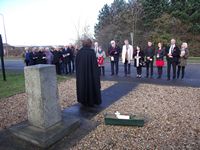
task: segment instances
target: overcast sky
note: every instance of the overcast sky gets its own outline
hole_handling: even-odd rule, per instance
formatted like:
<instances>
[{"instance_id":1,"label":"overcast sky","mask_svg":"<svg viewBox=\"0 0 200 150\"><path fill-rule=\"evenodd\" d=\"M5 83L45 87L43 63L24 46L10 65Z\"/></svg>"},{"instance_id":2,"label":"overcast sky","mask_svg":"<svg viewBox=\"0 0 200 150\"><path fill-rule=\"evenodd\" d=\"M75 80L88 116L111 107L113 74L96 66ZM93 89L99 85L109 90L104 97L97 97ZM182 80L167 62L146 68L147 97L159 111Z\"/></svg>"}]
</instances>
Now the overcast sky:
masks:
<instances>
[{"instance_id":1,"label":"overcast sky","mask_svg":"<svg viewBox=\"0 0 200 150\"><path fill-rule=\"evenodd\" d=\"M75 26L81 28L86 25L90 26L91 33L93 33L94 26L97 21L98 12L102 8L105 3L109 4L114 0L0 0L0 13L4 15L5 22L7 35L7 40L9 44L14 45L52 45L67 44L75 41L77 34ZM1 15L0 18L0 33L3 37L3 41L5 42L4 35L3 24L3 20Z\"/></svg>"}]
</instances>

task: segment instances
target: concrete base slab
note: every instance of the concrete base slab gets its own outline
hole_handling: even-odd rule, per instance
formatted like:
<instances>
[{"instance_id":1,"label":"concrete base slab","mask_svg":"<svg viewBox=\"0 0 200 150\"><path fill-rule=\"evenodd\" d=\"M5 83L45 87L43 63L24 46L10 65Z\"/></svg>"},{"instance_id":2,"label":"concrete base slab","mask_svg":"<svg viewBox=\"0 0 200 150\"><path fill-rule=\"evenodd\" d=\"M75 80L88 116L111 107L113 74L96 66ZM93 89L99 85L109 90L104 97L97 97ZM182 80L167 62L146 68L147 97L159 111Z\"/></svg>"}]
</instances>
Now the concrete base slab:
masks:
<instances>
[{"instance_id":1,"label":"concrete base slab","mask_svg":"<svg viewBox=\"0 0 200 150\"><path fill-rule=\"evenodd\" d=\"M63 137L68 135L76 130L80 125L80 120L76 118L72 117L65 117L67 116L63 117L62 121L47 129L46 130L35 127L31 125L27 122L24 122L14 126L9 129L15 136L21 139L32 143L40 147L45 148L49 147L50 146L56 142L62 139Z\"/></svg>"}]
</instances>

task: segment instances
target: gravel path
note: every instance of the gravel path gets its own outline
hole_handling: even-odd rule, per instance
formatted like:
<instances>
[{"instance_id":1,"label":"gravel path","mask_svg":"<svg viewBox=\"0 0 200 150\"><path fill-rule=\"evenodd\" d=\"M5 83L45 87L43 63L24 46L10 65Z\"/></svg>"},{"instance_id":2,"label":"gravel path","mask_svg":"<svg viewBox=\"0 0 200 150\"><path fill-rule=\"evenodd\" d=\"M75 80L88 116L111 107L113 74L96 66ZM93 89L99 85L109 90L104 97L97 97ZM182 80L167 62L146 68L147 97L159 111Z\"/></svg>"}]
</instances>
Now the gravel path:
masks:
<instances>
[{"instance_id":1,"label":"gravel path","mask_svg":"<svg viewBox=\"0 0 200 150\"><path fill-rule=\"evenodd\" d=\"M92 119L100 123L100 124L96 129L92 131L80 141L73 147L71 149L77 150L78 149L84 150L93 149L114 150L121 149L190 149L195 150L200 149L200 88L181 87L167 86L162 86L146 84L140 84L137 88L130 92L108 108L93 118ZM122 113L133 113L137 115L142 115L146 117L147 121L144 127L138 128L139 127L108 126L104 125L103 114L106 113L113 113L118 110Z\"/></svg>"},{"instance_id":2,"label":"gravel path","mask_svg":"<svg viewBox=\"0 0 200 150\"><path fill-rule=\"evenodd\" d=\"M141 83L134 89L94 117L91 119L96 122L97 122L98 126L74 145L71 149L74 150L80 149L81 150L86 150L90 149L99 150L97 149L108 150L112 149L115 150L119 149L121 150L125 149L129 150L136 149L187 149L195 150L200 149L200 88L168 86ZM0 130L27 119L27 114L26 103L27 98L25 93L18 94L0 101ZM144 127L110 126L104 125L103 113L113 113L118 110L122 113L130 113L145 116L146 122ZM75 79L70 79L58 85L60 101L62 109L70 106L76 103L76 96ZM102 81L102 91L118 82L112 81ZM127 84L135 84L131 82Z\"/></svg>"},{"instance_id":3,"label":"gravel path","mask_svg":"<svg viewBox=\"0 0 200 150\"><path fill-rule=\"evenodd\" d=\"M10 127L10 126L21 122L27 120L27 96L25 93L21 93L21 94L14 95L14 96L3 99L0 100L0 130L2 130L4 128ZM76 103L77 103L76 96L76 81L75 79L71 79L60 83L58 86L59 96L61 107L63 109L68 107ZM102 81L101 85L102 90L103 90L111 86L116 83L113 81Z\"/></svg>"}]
</instances>

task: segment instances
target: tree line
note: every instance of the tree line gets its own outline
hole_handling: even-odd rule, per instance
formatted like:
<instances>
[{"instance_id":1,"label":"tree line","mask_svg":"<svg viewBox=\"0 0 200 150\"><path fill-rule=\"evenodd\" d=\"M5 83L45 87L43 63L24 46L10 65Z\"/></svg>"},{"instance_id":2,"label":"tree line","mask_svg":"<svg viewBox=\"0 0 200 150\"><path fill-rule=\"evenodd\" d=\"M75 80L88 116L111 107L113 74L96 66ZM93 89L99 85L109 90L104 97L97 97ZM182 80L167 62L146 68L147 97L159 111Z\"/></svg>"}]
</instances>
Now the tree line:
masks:
<instances>
[{"instance_id":1,"label":"tree line","mask_svg":"<svg viewBox=\"0 0 200 150\"><path fill-rule=\"evenodd\" d=\"M99 12L98 19L98 23L94 26L95 35L95 39L101 44L104 49L107 49L109 45L109 41L113 40L117 41L120 46L122 46L124 39L129 39L131 42L131 38L130 34L132 33L133 37L133 46L139 45L144 48L146 45L147 41L152 41L156 47L158 42L162 42L166 47L169 43L171 38L175 38L180 46L181 42L186 42L189 44L190 54L193 56L200 56L200 0L129 0L128 2L124 0L114 0L111 5L105 4Z\"/></svg>"}]
</instances>

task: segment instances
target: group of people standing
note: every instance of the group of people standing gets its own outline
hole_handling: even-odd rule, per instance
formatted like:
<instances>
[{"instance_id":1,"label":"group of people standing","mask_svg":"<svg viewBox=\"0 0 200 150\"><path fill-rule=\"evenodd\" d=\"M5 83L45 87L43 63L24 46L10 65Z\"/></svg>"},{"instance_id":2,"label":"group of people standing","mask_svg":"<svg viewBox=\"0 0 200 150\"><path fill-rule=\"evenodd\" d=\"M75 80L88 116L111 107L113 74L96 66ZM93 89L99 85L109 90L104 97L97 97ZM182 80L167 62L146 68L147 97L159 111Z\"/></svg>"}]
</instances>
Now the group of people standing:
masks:
<instances>
[{"instance_id":1,"label":"group of people standing","mask_svg":"<svg viewBox=\"0 0 200 150\"><path fill-rule=\"evenodd\" d=\"M162 74L162 69L164 65L164 58L166 55L167 63L167 79L170 80L170 74L171 66L173 69L173 79L177 78L179 78L180 72L182 69L182 74L181 78L185 77L184 76L184 71L187 59L189 55L189 52L187 47L187 43L183 43L180 50L176 44L175 39L172 39L169 48L163 48L162 43L158 43L156 48L153 47L152 42L148 41L147 47L143 52L138 45L134 51L132 44L131 46L128 41L129 40L125 40L121 51L120 47L114 42L116 41L111 41L111 45L108 50L108 54L110 59L111 67L111 75L118 74L119 66L119 58L121 53L122 61L124 65L124 72L126 76L131 74L131 61L134 60L134 65L137 70L137 77L141 79L142 71L142 67L146 67L146 78L150 77L153 78L153 73L154 61L156 65L158 70L158 77L156 78L161 78ZM92 42L90 39L82 40L82 48L77 52L76 59L76 78L77 98L78 102L87 107L93 107L102 103L101 94L100 74L105 75L105 71L104 60L106 57L105 51L103 51L96 41L94 45L94 50L92 47ZM178 70L176 73L177 64L178 66Z\"/></svg>"},{"instance_id":2,"label":"group of people standing","mask_svg":"<svg viewBox=\"0 0 200 150\"><path fill-rule=\"evenodd\" d=\"M56 70L57 74L71 74L75 72L75 56L77 52L77 49L71 44L67 45L69 46L61 47L50 48L48 47L42 47L36 48L38 47L28 48L30 47L25 48L24 56L24 60L26 64L26 66L28 66L40 64L53 64L56 66Z\"/></svg>"},{"instance_id":3,"label":"group of people standing","mask_svg":"<svg viewBox=\"0 0 200 150\"><path fill-rule=\"evenodd\" d=\"M176 40L171 38L171 43L169 47L164 48L161 42L157 43L157 47L154 47L151 41L148 41L147 46L144 50L141 50L140 46L138 46L134 49L132 45L130 45L128 40L126 39L122 48L122 50L113 39L110 43L110 46L106 54L110 57L111 71L111 76L118 75L119 69L119 65L120 55L123 65L124 63L124 72L125 76L130 75L131 73L131 62L133 61L137 73L136 77L141 79L142 75L142 69L146 67L146 78L153 78L154 74L154 64L157 68L157 77L158 79L162 78L163 71L163 67L165 64L164 57L166 57L167 71L167 80L171 80L171 67L173 72L173 79L179 78L181 73L181 78L184 78L185 72L185 67L187 64L187 60L189 56L188 46L186 42L182 43L181 48L176 45ZM56 70L57 74L71 74L75 72L75 57L79 49L71 44L67 45L69 46L51 48L47 47L45 48L41 47L25 48L24 59L25 57L25 62L27 66L31 65L42 64L53 64L56 66ZM99 42L94 42L94 52L95 52L100 74L104 76L105 74L105 63L106 53L98 43Z\"/></svg>"},{"instance_id":4,"label":"group of people standing","mask_svg":"<svg viewBox=\"0 0 200 150\"><path fill-rule=\"evenodd\" d=\"M79 50L71 45L63 47L57 47L53 49L47 48L31 48L33 49L26 48L24 54L25 62L27 66L31 65L42 64L53 64L56 66L56 70L57 74L67 74L72 73L76 70L76 80L77 98L78 102L87 107L92 107L96 105L100 105L102 103L101 94L100 74L105 75L105 63L106 53L98 43L99 42L95 42L93 50L92 46L92 42L89 38L82 41L82 48ZM163 47L162 43L158 43L157 48L153 47L152 41L147 42L147 47L143 50L137 45L135 50L132 45L130 45L128 40L125 40L122 49L118 46L114 40L110 41L110 46L107 53L110 59L111 67L111 75L118 75L119 68L119 64L120 56L124 65L124 72L125 76L130 75L131 73L131 63L134 59L134 65L137 71L137 78L142 78L142 68L145 67L146 69L146 78L153 78L154 72L154 61L157 68L157 78L162 78L163 67L165 63L163 58L166 57L167 63L167 79L170 81L171 67L173 71L173 79L179 78L181 70L181 79L184 75L185 68L189 54L187 43L182 43L181 48L176 45L175 39L171 39L171 43L169 47L165 48Z\"/></svg>"},{"instance_id":5,"label":"group of people standing","mask_svg":"<svg viewBox=\"0 0 200 150\"><path fill-rule=\"evenodd\" d=\"M187 64L187 60L189 56L188 46L186 42L182 43L180 50L179 48L176 44L176 40L175 39L171 39L171 43L169 47L164 48L162 43L160 41L157 45L157 47L154 47L151 41L148 41L147 46L144 50L141 50L140 46L136 46L136 49L134 50L132 45L130 45L128 40L126 39L122 48L122 50L113 39L110 43L110 46L108 50L108 54L110 59L111 67L111 75L118 75L120 55L121 55L122 62L124 65L124 72L125 76L130 75L131 71L131 63L132 59L134 61L134 65L136 68L137 73L136 77L141 79L142 75L142 68L146 68L146 78L153 78L154 74L154 62L157 69L157 77L158 79L162 78L163 71L163 67L165 64L164 57L166 57L167 63L167 80L170 80L171 69L172 67L173 73L173 79L179 78L180 76L180 72L182 72L181 75L182 80L184 77L185 71L185 67ZM99 53L98 49L95 48L95 53L96 51L98 60L102 58L101 54L99 59ZM102 67L101 63L98 65ZM104 71L105 70L103 66L103 73ZM105 53L104 55L103 53L104 57L105 59ZM99 51L102 53L102 50Z\"/></svg>"}]
</instances>

